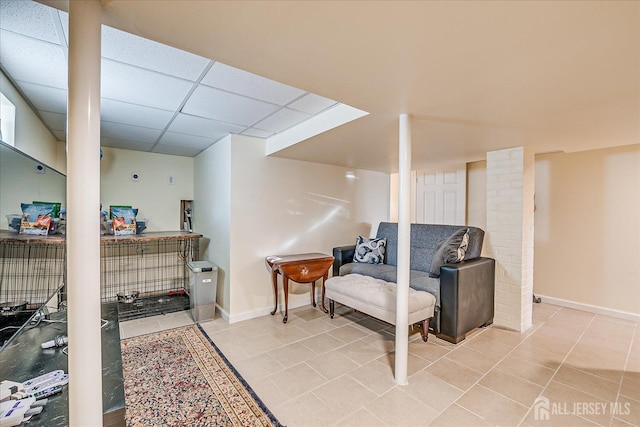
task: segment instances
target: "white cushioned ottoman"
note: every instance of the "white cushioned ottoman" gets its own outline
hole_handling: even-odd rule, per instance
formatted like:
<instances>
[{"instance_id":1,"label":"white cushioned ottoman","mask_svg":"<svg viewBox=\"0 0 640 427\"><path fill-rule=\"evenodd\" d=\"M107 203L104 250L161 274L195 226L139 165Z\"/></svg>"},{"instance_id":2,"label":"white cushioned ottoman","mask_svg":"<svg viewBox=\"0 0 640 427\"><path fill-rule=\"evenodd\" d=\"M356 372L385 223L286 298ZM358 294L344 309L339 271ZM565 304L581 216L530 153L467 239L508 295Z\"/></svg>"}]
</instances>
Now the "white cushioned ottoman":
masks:
<instances>
[{"instance_id":1,"label":"white cushioned ottoman","mask_svg":"<svg viewBox=\"0 0 640 427\"><path fill-rule=\"evenodd\" d=\"M336 276L328 279L325 283L325 295L330 301L330 317L334 318L334 300L376 318L395 325L396 319L396 283L358 274L348 274L344 276ZM436 300L434 296L430 293L409 288L409 298L408 321L409 325L419 322L422 322L422 339L427 342L429 320L433 317Z\"/></svg>"}]
</instances>

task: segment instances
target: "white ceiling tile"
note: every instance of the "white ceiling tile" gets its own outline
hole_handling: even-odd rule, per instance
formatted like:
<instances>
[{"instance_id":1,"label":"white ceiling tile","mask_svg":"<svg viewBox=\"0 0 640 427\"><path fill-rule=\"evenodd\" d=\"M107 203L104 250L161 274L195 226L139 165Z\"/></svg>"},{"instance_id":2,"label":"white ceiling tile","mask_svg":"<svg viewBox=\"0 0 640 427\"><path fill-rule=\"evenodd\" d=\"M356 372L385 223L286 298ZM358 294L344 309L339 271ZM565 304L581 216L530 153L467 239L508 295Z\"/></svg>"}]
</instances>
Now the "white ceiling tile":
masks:
<instances>
[{"instance_id":1,"label":"white ceiling tile","mask_svg":"<svg viewBox=\"0 0 640 427\"><path fill-rule=\"evenodd\" d=\"M190 82L132 66L112 61L107 59L103 59L101 84L102 96L110 99L167 110L174 110L179 107L192 86Z\"/></svg>"},{"instance_id":2,"label":"white ceiling tile","mask_svg":"<svg viewBox=\"0 0 640 427\"><path fill-rule=\"evenodd\" d=\"M168 145L182 147L192 148L196 148L202 150L208 147L213 144L216 140L212 138L205 138L191 135L187 135L178 133L170 132L166 132L159 141L158 145Z\"/></svg>"},{"instance_id":3,"label":"white ceiling tile","mask_svg":"<svg viewBox=\"0 0 640 427\"><path fill-rule=\"evenodd\" d=\"M52 18L51 11L56 12L52 8L38 3L34 1L14 0L2 0L0 3L0 28L27 36L54 43L58 43L58 36Z\"/></svg>"},{"instance_id":4,"label":"white ceiling tile","mask_svg":"<svg viewBox=\"0 0 640 427\"><path fill-rule=\"evenodd\" d=\"M222 91L202 85L199 85L193 93L183 108L182 112L189 114L244 126L249 126L266 116L276 111L279 107L271 104Z\"/></svg>"},{"instance_id":5,"label":"white ceiling tile","mask_svg":"<svg viewBox=\"0 0 640 427\"><path fill-rule=\"evenodd\" d=\"M269 102L283 106L305 93L304 91L278 82L216 62L205 76L201 82L204 84L228 91Z\"/></svg>"},{"instance_id":6,"label":"white ceiling tile","mask_svg":"<svg viewBox=\"0 0 640 427\"><path fill-rule=\"evenodd\" d=\"M67 91L63 89L54 88L26 82L16 81L21 90L34 106L38 110L60 113L66 114L67 108Z\"/></svg>"},{"instance_id":7,"label":"white ceiling tile","mask_svg":"<svg viewBox=\"0 0 640 427\"><path fill-rule=\"evenodd\" d=\"M281 132L311 117L310 115L297 111L284 108L256 124L255 127L260 129L269 130L275 132Z\"/></svg>"},{"instance_id":8,"label":"white ceiling tile","mask_svg":"<svg viewBox=\"0 0 640 427\"><path fill-rule=\"evenodd\" d=\"M185 114L179 114L173 121L168 129L171 132L186 134L208 138L216 140L230 133L239 133L246 128L245 127L189 115Z\"/></svg>"},{"instance_id":9,"label":"white ceiling tile","mask_svg":"<svg viewBox=\"0 0 640 427\"><path fill-rule=\"evenodd\" d=\"M0 56L4 69L15 79L63 89L67 88L67 62L62 47L57 45L9 32L4 30L0 30Z\"/></svg>"},{"instance_id":10,"label":"white ceiling tile","mask_svg":"<svg viewBox=\"0 0 640 427\"><path fill-rule=\"evenodd\" d=\"M52 132L58 141L66 141L66 131L61 131L53 130Z\"/></svg>"},{"instance_id":11,"label":"white ceiling tile","mask_svg":"<svg viewBox=\"0 0 640 427\"><path fill-rule=\"evenodd\" d=\"M139 151L150 151L154 145L153 143L146 143L125 139L121 139L106 137L100 137L100 145L106 147L118 148L123 149Z\"/></svg>"},{"instance_id":12,"label":"white ceiling tile","mask_svg":"<svg viewBox=\"0 0 640 427\"><path fill-rule=\"evenodd\" d=\"M314 115L328 108L336 103L336 101L311 93L309 93L304 96L290 104L286 106L289 108L294 109L305 113Z\"/></svg>"},{"instance_id":13,"label":"white ceiling tile","mask_svg":"<svg viewBox=\"0 0 640 427\"><path fill-rule=\"evenodd\" d=\"M66 114L48 112L46 111L40 111L38 112L47 127L52 130L61 131L66 132Z\"/></svg>"},{"instance_id":14,"label":"white ceiling tile","mask_svg":"<svg viewBox=\"0 0 640 427\"><path fill-rule=\"evenodd\" d=\"M230 133L266 138L289 128L330 107L334 101L216 62L179 113L175 115L196 80L211 62L207 59L114 29L103 26L101 93L101 142L104 146L177 155L194 156ZM4 69L38 111L44 123L60 141L66 139L67 74L66 43L60 40L56 28L58 18L68 41L68 14L31 1L1 0L0 8L0 60Z\"/></svg>"},{"instance_id":15,"label":"white ceiling tile","mask_svg":"<svg viewBox=\"0 0 640 427\"><path fill-rule=\"evenodd\" d=\"M153 129L116 123L101 121L101 136L109 138L128 139L145 143L155 143L163 132L157 129Z\"/></svg>"},{"instance_id":16,"label":"white ceiling tile","mask_svg":"<svg viewBox=\"0 0 640 427\"><path fill-rule=\"evenodd\" d=\"M242 135L244 135L263 138L267 138L273 135L274 133L273 131L269 131L260 129L252 128L250 128L242 132Z\"/></svg>"},{"instance_id":17,"label":"white ceiling tile","mask_svg":"<svg viewBox=\"0 0 640 427\"><path fill-rule=\"evenodd\" d=\"M102 25L102 56L106 58L171 75L189 80L196 81L209 61L208 59L131 34Z\"/></svg>"},{"instance_id":18,"label":"white ceiling tile","mask_svg":"<svg viewBox=\"0 0 640 427\"><path fill-rule=\"evenodd\" d=\"M164 129L174 115L174 112L133 104L102 98L101 101L101 120L110 122L134 125L155 129Z\"/></svg>"},{"instance_id":19,"label":"white ceiling tile","mask_svg":"<svg viewBox=\"0 0 640 427\"><path fill-rule=\"evenodd\" d=\"M152 152L162 154L189 157L193 157L200 153L200 152L204 150L197 148L182 147L167 145L159 145L154 148Z\"/></svg>"},{"instance_id":20,"label":"white ceiling tile","mask_svg":"<svg viewBox=\"0 0 640 427\"><path fill-rule=\"evenodd\" d=\"M69 36L68 23L69 21L67 12L61 11L59 9L58 14L60 20L64 35L66 44L66 46L68 46Z\"/></svg>"}]
</instances>

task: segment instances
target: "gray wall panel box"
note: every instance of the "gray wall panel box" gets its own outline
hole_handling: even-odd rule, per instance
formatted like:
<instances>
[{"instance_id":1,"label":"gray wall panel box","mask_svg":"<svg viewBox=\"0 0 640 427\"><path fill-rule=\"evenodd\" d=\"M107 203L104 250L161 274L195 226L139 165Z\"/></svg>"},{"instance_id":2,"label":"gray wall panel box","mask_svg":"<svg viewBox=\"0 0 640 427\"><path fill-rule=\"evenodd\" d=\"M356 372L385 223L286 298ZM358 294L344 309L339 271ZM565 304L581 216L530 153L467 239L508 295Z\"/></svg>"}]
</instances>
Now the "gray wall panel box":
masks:
<instances>
[{"instance_id":1,"label":"gray wall panel box","mask_svg":"<svg viewBox=\"0 0 640 427\"><path fill-rule=\"evenodd\" d=\"M190 276L188 293L190 297L191 316L196 323L205 322L214 319L217 285L218 268L208 261L195 261L187 263Z\"/></svg>"}]
</instances>

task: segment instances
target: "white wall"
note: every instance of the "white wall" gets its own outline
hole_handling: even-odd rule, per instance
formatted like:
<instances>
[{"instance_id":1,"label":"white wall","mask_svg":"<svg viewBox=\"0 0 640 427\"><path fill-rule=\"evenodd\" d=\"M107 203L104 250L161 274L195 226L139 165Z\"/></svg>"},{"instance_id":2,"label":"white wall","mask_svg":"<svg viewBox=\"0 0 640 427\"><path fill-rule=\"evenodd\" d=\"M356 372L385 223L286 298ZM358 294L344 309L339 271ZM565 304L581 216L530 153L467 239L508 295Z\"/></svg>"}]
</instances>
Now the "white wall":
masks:
<instances>
[{"instance_id":1,"label":"white wall","mask_svg":"<svg viewBox=\"0 0 640 427\"><path fill-rule=\"evenodd\" d=\"M134 151L103 147L104 156L100 163L101 173L101 192L100 199L104 210L108 210L110 205L130 205L138 209L138 217L149 219L147 231L176 231L181 229L180 200L193 200L193 168L194 158ZM132 181L130 174L135 171L141 176L138 182ZM174 184L168 184L168 176L174 176Z\"/></svg>"},{"instance_id":2,"label":"white wall","mask_svg":"<svg viewBox=\"0 0 640 427\"><path fill-rule=\"evenodd\" d=\"M633 313L640 315L640 230L638 223L640 216L640 145L589 151L567 154L559 153L536 156L536 236L534 276L534 292L556 298Z\"/></svg>"},{"instance_id":3,"label":"white wall","mask_svg":"<svg viewBox=\"0 0 640 427\"><path fill-rule=\"evenodd\" d=\"M233 135L231 146L232 154L231 185L231 315L238 315L258 311L271 306L273 299L270 276L265 268L264 259L267 255L313 252L331 253L332 247L354 243L358 234L370 234L380 221L388 217L388 197L389 191L388 174L357 171L358 179L347 179L345 168L278 158L265 157L265 140ZM294 305L298 301L309 302L309 285L295 286L289 302ZM362 201L366 199L372 200L366 204Z\"/></svg>"},{"instance_id":4,"label":"white wall","mask_svg":"<svg viewBox=\"0 0 640 427\"><path fill-rule=\"evenodd\" d=\"M640 228L637 223L640 216L640 145L622 147L566 154L556 153L536 156L535 183L534 293L567 301L640 315ZM486 207L486 162L469 163L468 210L469 223L486 229L486 216L481 213Z\"/></svg>"},{"instance_id":5,"label":"white wall","mask_svg":"<svg viewBox=\"0 0 640 427\"><path fill-rule=\"evenodd\" d=\"M193 221L194 232L202 234L200 258L204 260L209 260L218 266L218 275L216 301L228 313L230 305L230 249L231 237L230 233L231 201L231 136L228 136L203 152L195 158L194 171L194 188Z\"/></svg>"},{"instance_id":6,"label":"white wall","mask_svg":"<svg viewBox=\"0 0 640 427\"><path fill-rule=\"evenodd\" d=\"M486 231L487 210L486 205L486 187L487 183L486 172L486 161L480 161L467 164L467 225L476 226Z\"/></svg>"},{"instance_id":7,"label":"white wall","mask_svg":"<svg viewBox=\"0 0 640 427\"><path fill-rule=\"evenodd\" d=\"M62 146L64 150L64 142L59 142L44 125L6 76L0 70L0 90L14 105L16 109L15 132L15 148L25 153L43 163L63 173L66 171L66 157L61 158L59 154Z\"/></svg>"},{"instance_id":8,"label":"white wall","mask_svg":"<svg viewBox=\"0 0 640 427\"><path fill-rule=\"evenodd\" d=\"M270 275L266 269L264 260L267 255L313 252L331 253L333 247L354 243L358 235L371 235L378 223L388 219L389 191L389 175L374 172L356 171L357 179L346 179L346 168L265 156L265 139L232 135L229 139L219 142L196 158L196 224L202 224L202 214L213 223L209 228L213 233L217 227L217 234L206 235L212 242L227 239L224 229L226 216L214 210L225 201L202 198L203 189L215 188L224 195L227 179L211 169L221 168L230 151L230 205L229 266L224 273L225 283L230 297L228 309L231 321L267 314L273 307L273 293ZM289 297L289 307L309 303L309 285L293 285ZM209 260L218 265L226 262L224 251L209 249ZM201 178L218 180L220 182L197 182ZM196 232L207 232L196 225ZM222 224L213 224L219 218ZM226 303L218 297L218 303Z\"/></svg>"}]
</instances>

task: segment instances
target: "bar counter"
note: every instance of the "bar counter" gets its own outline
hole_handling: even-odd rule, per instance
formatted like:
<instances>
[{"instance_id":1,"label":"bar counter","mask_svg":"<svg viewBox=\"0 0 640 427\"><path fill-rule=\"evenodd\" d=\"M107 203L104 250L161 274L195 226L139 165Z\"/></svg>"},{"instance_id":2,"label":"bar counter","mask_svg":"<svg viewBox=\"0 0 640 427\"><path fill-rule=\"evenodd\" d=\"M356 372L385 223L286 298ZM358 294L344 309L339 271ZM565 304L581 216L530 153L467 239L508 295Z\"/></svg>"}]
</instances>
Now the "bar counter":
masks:
<instances>
[{"instance_id":1,"label":"bar counter","mask_svg":"<svg viewBox=\"0 0 640 427\"><path fill-rule=\"evenodd\" d=\"M201 238L202 234L193 233L182 231L154 232L145 232L140 234L124 235L117 236L115 235L101 235L100 240L101 244L116 244L120 242L151 242L161 240L175 240L194 239ZM21 234L6 230L0 230L0 243L19 243L35 245L64 245L66 242L66 235L56 234L44 236L38 235Z\"/></svg>"},{"instance_id":2,"label":"bar counter","mask_svg":"<svg viewBox=\"0 0 640 427\"><path fill-rule=\"evenodd\" d=\"M132 235L100 235L100 273L101 303L119 301L119 295L135 294L142 297L185 294L189 278L187 263L198 259L201 234L178 231L155 231ZM57 234L44 236L21 234L5 230L0 232L0 304L15 301L27 301L31 307L38 307L46 302L56 290L61 290L59 302L65 300L66 266L66 235ZM142 310L137 310L135 314L140 317L161 312L175 311L183 308L163 305L158 309L147 306Z\"/></svg>"},{"instance_id":3,"label":"bar counter","mask_svg":"<svg viewBox=\"0 0 640 427\"><path fill-rule=\"evenodd\" d=\"M53 339L58 335L67 335L67 323L50 323L42 321L35 326L25 325L6 345L0 352L0 376L4 379L20 382L60 369L68 374L68 359L61 348L42 349L41 344ZM125 406L117 303L102 304L102 319L108 321L101 331L102 359L103 421L105 427L125 426ZM50 397L42 413L32 417L27 425L31 426L56 427L69 425L68 414L68 385L64 385L62 392ZM51 320L66 321L66 312L56 312L51 315Z\"/></svg>"}]
</instances>

